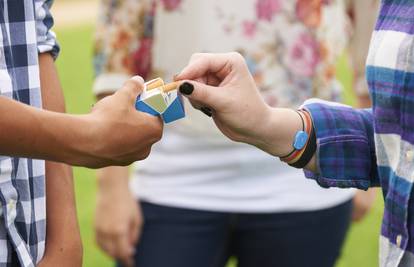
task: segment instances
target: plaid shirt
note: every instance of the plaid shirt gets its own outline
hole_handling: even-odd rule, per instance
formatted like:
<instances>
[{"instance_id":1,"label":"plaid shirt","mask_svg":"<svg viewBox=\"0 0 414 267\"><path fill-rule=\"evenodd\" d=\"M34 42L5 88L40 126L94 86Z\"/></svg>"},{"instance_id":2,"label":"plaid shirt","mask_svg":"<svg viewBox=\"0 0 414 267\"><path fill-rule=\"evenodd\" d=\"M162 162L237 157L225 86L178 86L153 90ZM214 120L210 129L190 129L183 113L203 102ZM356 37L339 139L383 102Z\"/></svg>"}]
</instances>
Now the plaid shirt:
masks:
<instances>
[{"instance_id":1,"label":"plaid shirt","mask_svg":"<svg viewBox=\"0 0 414 267\"><path fill-rule=\"evenodd\" d=\"M373 101L373 110L355 110L346 106L311 100L305 103L304 107L310 111L314 120L319 148L317 152L318 174L307 172L307 176L314 179L323 186L354 187L365 189L371 186L381 186L383 190L385 208L380 237L380 265L388 267L405 266L414 266L414 193L413 187L414 179L414 0L383 0L377 25L373 35L367 63L367 78Z\"/></svg>"},{"instance_id":2,"label":"plaid shirt","mask_svg":"<svg viewBox=\"0 0 414 267\"><path fill-rule=\"evenodd\" d=\"M45 185L45 172L44 161L22 158L12 158L0 155L0 198L2 209L0 209L0 266L34 266L43 257L45 246L46 226ZM0 95L22 102L29 105L41 108L41 99L38 57L38 53L49 52L56 57L59 49L56 43L54 34L50 31L53 21L49 11L52 0L0 0Z\"/></svg>"}]
</instances>

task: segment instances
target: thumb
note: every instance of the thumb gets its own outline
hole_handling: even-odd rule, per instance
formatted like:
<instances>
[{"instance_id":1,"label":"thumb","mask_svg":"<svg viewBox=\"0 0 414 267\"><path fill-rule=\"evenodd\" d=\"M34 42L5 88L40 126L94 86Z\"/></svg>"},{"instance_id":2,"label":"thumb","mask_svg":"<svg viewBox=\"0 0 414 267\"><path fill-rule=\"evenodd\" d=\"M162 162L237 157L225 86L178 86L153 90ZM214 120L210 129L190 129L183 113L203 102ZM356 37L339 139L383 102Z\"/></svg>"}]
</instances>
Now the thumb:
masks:
<instances>
[{"instance_id":1,"label":"thumb","mask_svg":"<svg viewBox=\"0 0 414 267\"><path fill-rule=\"evenodd\" d=\"M126 96L129 100L131 103L135 104L136 99L141 92L143 91L144 87L144 81L142 77L138 76L135 76L130 79L126 81L121 89L116 92L116 94Z\"/></svg>"},{"instance_id":2,"label":"thumb","mask_svg":"<svg viewBox=\"0 0 414 267\"><path fill-rule=\"evenodd\" d=\"M204 84L199 82L193 81L186 81L180 85L179 90L181 94L185 96L191 101L196 102L202 106L206 106L211 108L217 111L221 109L222 97L220 87L215 87Z\"/></svg>"}]
</instances>

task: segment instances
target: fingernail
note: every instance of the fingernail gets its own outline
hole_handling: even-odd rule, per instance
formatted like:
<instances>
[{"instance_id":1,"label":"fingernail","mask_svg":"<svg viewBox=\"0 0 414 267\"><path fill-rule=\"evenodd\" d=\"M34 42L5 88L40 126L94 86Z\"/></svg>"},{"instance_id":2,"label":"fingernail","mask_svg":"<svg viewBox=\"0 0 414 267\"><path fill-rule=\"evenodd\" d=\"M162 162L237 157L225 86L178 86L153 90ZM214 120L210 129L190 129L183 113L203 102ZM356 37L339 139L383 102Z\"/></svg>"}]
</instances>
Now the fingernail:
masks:
<instances>
[{"instance_id":1,"label":"fingernail","mask_svg":"<svg viewBox=\"0 0 414 267\"><path fill-rule=\"evenodd\" d=\"M211 109L207 107L202 107L200 110L206 115L210 117L212 117L212 113L213 113Z\"/></svg>"},{"instance_id":2,"label":"fingernail","mask_svg":"<svg viewBox=\"0 0 414 267\"><path fill-rule=\"evenodd\" d=\"M194 90L194 86L190 83L186 82L182 84L181 84L179 88L180 93L184 94L185 95L191 95Z\"/></svg>"},{"instance_id":3,"label":"fingernail","mask_svg":"<svg viewBox=\"0 0 414 267\"><path fill-rule=\"evenodd\" d=\"M140 83L144 83L144 81L142 77L138 76L133 76L131 79L136 81Z\"/></svg>"}]
</instances>

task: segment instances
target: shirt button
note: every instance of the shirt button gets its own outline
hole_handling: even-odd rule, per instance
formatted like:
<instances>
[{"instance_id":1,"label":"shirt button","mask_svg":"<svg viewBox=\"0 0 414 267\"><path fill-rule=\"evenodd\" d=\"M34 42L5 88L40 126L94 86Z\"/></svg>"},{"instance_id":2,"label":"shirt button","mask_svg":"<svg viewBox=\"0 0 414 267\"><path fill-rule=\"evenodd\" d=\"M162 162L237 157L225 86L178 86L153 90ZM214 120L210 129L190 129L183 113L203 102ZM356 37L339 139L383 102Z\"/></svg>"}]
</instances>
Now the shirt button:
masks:
<instances>
[{"instance_id":1,"label":"shirt button","mask_svg":"<svg viewBox=\"0 0 414 267\"><path fill-rule=\"evenodd\" d=\"M14 199L10 199L8 203L8 208L14 210L16 206L16 201Z\"/></svg>"},{"instance_id":2,"label":"shirt button","mask_svg":"<svg viewBox=\"0 0 414 267\"><path fill-rule=\"evenodd\" d=\"M402 235L398 235L396 238L396 243L397 247L401 247L402 237Z\"/></svg>"},{"instance_id":3,"label":"shirt button","mask_svg":"<svg viewBox=\"0 0 414 267\"><path fill-rule=\"evenodd\" d=\"M406 153L406 157L407 161L413 161L414 157L414 151L412 150L408 150Z\"/></svg>"}]
</instances>

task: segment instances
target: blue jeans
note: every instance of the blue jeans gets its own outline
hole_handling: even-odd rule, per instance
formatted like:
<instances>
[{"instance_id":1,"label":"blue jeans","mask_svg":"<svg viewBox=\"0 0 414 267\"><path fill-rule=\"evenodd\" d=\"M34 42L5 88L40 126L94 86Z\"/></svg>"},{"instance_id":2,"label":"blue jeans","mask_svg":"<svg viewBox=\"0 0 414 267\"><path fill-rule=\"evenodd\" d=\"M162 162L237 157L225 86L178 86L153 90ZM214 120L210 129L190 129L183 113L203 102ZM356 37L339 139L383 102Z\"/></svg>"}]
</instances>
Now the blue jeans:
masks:
<instances>
[{"instance_id":1,"label":"blue jeans","mask_svg":"<svg viewBox=\"0 0 414 267\"><path fill-rule=\"evenodd\" d=\"M296 212L261 214L227 213L203 211L162 206L141 202L145 221L141 238L136 249L135 262L137 267L224 267L230 257L235 256L240 267L333 267L339 255L350 221L352 206L352 201L347 202L332 208L309 212Z\"/></svg>"}]
</instances>

